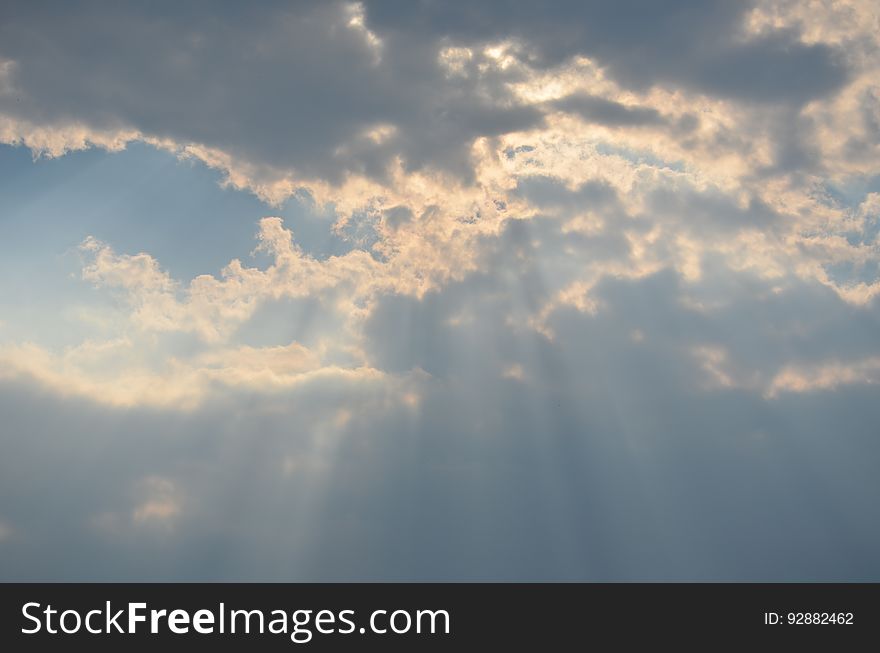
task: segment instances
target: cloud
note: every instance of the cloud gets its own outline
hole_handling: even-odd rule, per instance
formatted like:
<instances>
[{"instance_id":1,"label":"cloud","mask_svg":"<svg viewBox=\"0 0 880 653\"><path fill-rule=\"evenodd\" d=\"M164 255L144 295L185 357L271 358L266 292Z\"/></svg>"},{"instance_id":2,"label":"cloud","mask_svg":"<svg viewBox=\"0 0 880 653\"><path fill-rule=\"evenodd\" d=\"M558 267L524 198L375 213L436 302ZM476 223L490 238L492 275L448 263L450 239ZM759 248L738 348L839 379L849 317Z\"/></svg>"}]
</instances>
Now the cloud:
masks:
<instances>
[{"instance_id":1,"label":"cloud","mask_svg":"<svg viewBox=\"0 0 880 653\"><path fill-rule=\"evenodd\" d=\"M420 299L387 296L376 306L365 329L371 361L386 374L357 382L322 376L272 393L265 388L208 395L191 409L101 406L100 402L65 399L30 383L6 381L0 399L8 427L2 431L2 448L18 453L0 461L0 509L19 535L6 543L7 579L322 579L840 580L874 578L880 532L868 516L876 490L873 388L856 383L802 393L766 394L792 359L842 357L877 349L867 330L859 343L845 334L853 322L840 298L818 284L774 294L766 283L726 295L728 305L706 312L682 300L699 289L671 272L630 280L606 280L597 290L606 309L590 314L563 305L548 316L554 339L507 318L543 292L530 281L534 265L502 251L495 266ZM702 357L690 354L694 342L727 355L712 359L732 383L714 383ZM805 314L830 318L800 334ZM866 326L876 319L877 307L855 309ZM248 352L238 352L250 366L258 363ZM65 553L49 544L64 539Z\"/></svg>"},{"instance_id":2,"label":"cloud","mask_svg":"<svg viewBox=\"0 0 880 653\"><path fill-rule=\"evenodd\" d=\"M3 138L51 155L91 145L118 149L131 139L145 140L225 169L231 181L277 202L305 187L323 196L325 183L339 190L354 178L386 188L394 186L394 170L431 172L472 183L479 163L475 142L542 127L549 107L564 108L605 126L662 125L670 120L650 95L661 89L677 93L689 104L731 99L756 111L797 113L810 101L829 102L866 67L864 56L848 60L842 41L803 41L807 25L777 13L774 28L758 20L767 7L723 2L625 3L612 9L599 2L558 2L539 6L517 1L472 4L466 9L437 4L343 3L269 4L214 13L211 21L200 20L198 9L145 8L132 4L36 12L26 3L8 5L3 19L0 112ZM534 83L548 73L557 80L570 79L574 87L544 104ZM583 85L572 70L587 61L601 74L598 83ZM693 130L695 115L666 126L675 136ZM641 94L646 103L620 101L625 93ZM227 46L232 39L242 46L232 53ZM753 124L749 116L736 116L736 122Z\"/></svg>"},{"instance_id":3,"label":"cloud","mask_svg":"<svg viewBox=\"0 0 880 653\"><path fill-rule=\"evenodd\" d=\"M799 369L795 367L788 367L782 370L774 379L768 391L771 397L781 392L813 392L821 390L835 389L839 386L849 384L877 384L880 367L880 361L875 357L846 364L838 361L813 366L806 369Z\"/></svg>"},{"instance_id":4,"label":"cloud","mask_svg":"<svg viewBox=\"0 0 880 653\"><path fill-rule=\"evenodd\" d=\"M800 103L838 89L846 78L846 67L835 59L835 49L826 46L800 43L795 32L784 30L756 37L746 34L744 22L751 3L699 2L684 0L659 5L641 0L616 3L613 8L602 2L557 2L541 6L516 0L500 4L479 3L463 8L432 2L415 7L400 3L367 2L367 24L379 33L415 33L425 38L488 42L510 38L521 41L528 60L536 66L554 66L573 56L593 57L625 86L640 87L666 83L679 84L712 94L716 93L742 100Z\"/></svg>"},{"instance_id":5,"label":"cloud","mask_svg":"<svg viewBox=\"0 0 880 653\"><path fill-rule=\"evenodd\" d=\"M599 2L527 3L316 3L169 7L61 5L49 12L6 2L0 12L0 139L46 158L93 147L115 152L138 140L163 154L220 170L231 195L245 189L272 206L251 215L257 235L211 269L181 274L181 261L212 242L210 214L175 247L159 252L110 231L68 243L81 262L68 286L83 294L76 311L62 311L50 296L32 297L72 335L61 343L20 328L0 340L0 447L0 529L5 561L0 576L10 579L863 580L877 577L880 532L868 516L878 489L874 470L880 281L877 198L876 39L861 3ZM28 215L44 230L72 215L21 214L12 204L9 223ZM311 219L335 246L321 248L307 230ZM22 276L16 259L5 268L7 286Z\"/></svg>"},{"instance_id":6,"label":"cloud","mask_svg":"<svg viewBox=\"0 0 880 653\"><path fill-rule=\"evenodd\" d=\"M181 508L174 483L167 479L155 477L148 477L143 482L145 489L145 497L143 502L135 508L132 514L132 520L136 523L167 523L176 518L181 511Z\"/></svg>"},{"instance_id":7,"label":"cloud","mask_svg":"<svg viewBox=\"0 0 880 653\"><path fill-rule=\"evenodd\" d=\"M594 96L580 94L567 97L556 102L555 106L563 110L577 112L588 120L611 126L647 126L663 124L664 120L660 113L655 109L651 107L636 106L632 107L612 100Z\"/></svg>"},{"instance_id":8,"label":"cloud","mask_svg":"<svg viewBox=\"0 0 880 653\"><path fill-rule=\"evenodd\" d=\"M357 4L334 2L267 5L222 12L206 23L195 10L149 11L134 5L118 5L112 9L89 7L76 11L33 12L26 4L7 7L4 20L2 56L15 64L6 75L15 92L4 94L0 110L12 118L36 125L77 125L133 131L157 139L208 147L265 169L294 170L302 177L341 181L348 173L383 178L387 167L398 155L414 170L429 164L466 175L469 144L476 136L493 135L537 124L541 114L533 108L518 106L496 85L491 96L479 92L482 81L444 80L431 53L389 42L368 30ZM231 38L242 46L234 53L227 48Z\"/></svg>"}]
</instances>

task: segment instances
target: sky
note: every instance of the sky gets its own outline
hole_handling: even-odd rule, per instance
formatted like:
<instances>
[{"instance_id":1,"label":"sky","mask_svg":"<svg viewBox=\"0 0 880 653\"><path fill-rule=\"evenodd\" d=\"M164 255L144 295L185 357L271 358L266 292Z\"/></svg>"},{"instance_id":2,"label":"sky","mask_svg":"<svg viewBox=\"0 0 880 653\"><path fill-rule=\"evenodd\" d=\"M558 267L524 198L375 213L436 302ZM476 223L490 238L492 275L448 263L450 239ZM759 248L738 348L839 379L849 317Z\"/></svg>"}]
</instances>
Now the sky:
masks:
<instances>
[{"instance_id":1,"label":"sky","mask_svg":"<svg viewBox=\"0 0 880 653\"><path fill-rule=\"evenodd\" d=\"M696 0L400 2L11 2L0 5L0 580L487 581L880 581L880 38L880 9L874 0Z\"/></svg>"}]
</instances>

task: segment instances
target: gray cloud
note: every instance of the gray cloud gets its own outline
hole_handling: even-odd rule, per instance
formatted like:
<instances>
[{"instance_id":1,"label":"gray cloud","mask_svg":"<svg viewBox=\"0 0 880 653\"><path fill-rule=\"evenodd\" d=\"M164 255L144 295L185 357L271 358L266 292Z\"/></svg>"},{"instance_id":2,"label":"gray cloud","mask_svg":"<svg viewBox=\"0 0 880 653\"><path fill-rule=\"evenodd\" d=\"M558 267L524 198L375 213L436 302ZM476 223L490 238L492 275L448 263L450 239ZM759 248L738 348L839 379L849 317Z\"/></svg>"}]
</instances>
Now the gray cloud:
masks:
<instances>
[{"instance_id":1,"label":"gray cloud","mask_svg":"<svg viewBox=\"0 0 880 653\"><path fill-rule=\"evenodd\" d=\"M546 298L553 286L541 277L541 256L520 257L514 247L531 247L527 223L511 222L483 271L420 300L388 295L375 310L365 333L377 367L402 375L419 368L408 384L423 397L417 412L390 406L384 385L314 384L280 394L228 395L186 414L156 410L111 410L61 398L22 384L4 384L0 397L4 420L0 466L0 515L15 533L0 545L3 579L199 579L332 580L336 579L863 580L880 576L875 554L880 539L872 501L879 487L871 461L880 453L872 426L880 416L869 387L848 386L832 392L785 395L770 401L752 390L710 387L698 360L686 354L695 343L729 347L735 364L767 374L791 358L877 355L878 305L855 310L821 287L803 284L773 295L758 278L730 288L710 273L705 291L725 296L726 307L706 315L681 302L692 291L670 270L639 280L606 280L597 290L608 308L594 316L563 307L552 314L554 341L505 318ZM149 478L166 480L180 499L180 514L165 528L161 520L131 523L133 511L150 495ZM354 418L337 432L326 431L326 419L340 409L351 410ZM501 378L500 371L513 362L522 368L522 378Z\"/></svg>"},{"instance_id":2,"label":"gray cloud","mask_svg":"<svg viewBox=\"0 0 880 653\"><path fill-rule=\"evenodd\" d=\"M0 24L0 57L16 62L10 70L13 92L0 97L0 112L42 125L83 123L99 129L133 128L157 137L204 144L255 164L338 182L348 172L383 179L389 163L399 156L409 169L438 168L469 178L472 141L540 125L543 109L515 100L506 85L520 73L491 67L466 75L448 76L438 61L439 50L451 44L478 46L503 38L521 43L520 61L533 68L552 66L580 53L595 58L620 84L641 90L660 83L750 102L796 105L835 92L848 76L838 52L823 44L804 45L789 30L741 41L741 22L748 3L678 1L661 3L634 1L621 3L588 2L418 3L366 3L364 21L382 43L378 50L365 30L348 24L354 14L341 3L264 3L245 7L194 3L187 6L123 4L5 3ZM558 106L608 125L660 124L662 118L651 107L622 107L610 101L586 96L564 99ZM396 128L382 140L369 138L368 131L383 124Z\"/></svg>"},{"instance_id":3,"label":"gray cloud","mask_svg":"<svg viewBox=\"0 0 880 653\"><path fill-rule=\"evenodd\" d=\"M749 101L799 103L834 91L846 80L846 69L834 50L824 45L802 45L790 31L739 42L743 18L753 3L687 0L659 3L642 0L629 0L614 3L564 0L540 4L519 0L486 3L470 3L466 6L440 2L368 2L368 23L379 31L414 32L436 40L445 37L465 43L514 37L529 45L530 63L551 67L576 54L594 56L623 84L641 88L663 82L679 83L706 92Z\"/></svg>"},{"instance_id":4,"label":"gray cloud","mask_svg":"<svg viewBox=\"0 0 880 653\"><path fill-rule=\"evenodd\" d=\"M348 171L381 177L393 156L400 154L412 169L431 165L468 174L468 147L476 136L490 136L535 125L541 118L539 110L514 104L497 84L490 101L479 90L480 80L444 79L433 50L405 40L390 39L378 53L363 30L348 25L352 16L343 2L258 5L217 12L212 5L144 7L135 4L35 7L29 3L5 6L0 31L0 55L16 62L12 80L17 93L1 101L1 111L41 123L85 122L95 127L129 127L157 136L206 144L256 163L337 180ZM363 135L373 127L390 124L399 130L385 142L376 143Z\"/></svg>"},{"instance_id":5,"label":"gray cloud","mask_svg":"<svg viewBox=\"0 0 880 653\"><path fill-rule=\"evenodd\" d=\"M766 176L823 170L805 103L834 95L849 75L836 47L802 43L790 29L747 38L742 25L750 2L534 2L495 3L366 2L363 27L342 3L134 5L4 3L0 11L0 52L13 93L0 94L0 113L50 126L78 122L210 145L259 166L297 170L335 183L353 172L385 181L390 161L472 176L471 142L544 125L546 110L563 110L610 127L652 127L680 136L714 120L583 94L528 105L509 85L585 54L625 90L682 89L738 102L748 125L772 132L768 166L733 182L735 196L713 186L712 172L638 164L583 183L588 171L633 163L625 142L607 159L565 160L578 182L554 176L553 159L571 155L565 143L511 144L500 164L517 167L486 196L439 207L443 195L431 187L417 210L398 197L355 214L312 259L283 252L279 276L253 286L260 273L201 280L194 308L177 300L186 291L153 269L154 259L106 255L111 291L145 270L174 291L123 295L119 334L152 342L105 373L121 382L147 368L160 380L192 363L195 402L185 408L110 408L91 381L89 347L54 357L28 349L29 363L55 391L5 369L0 385L0 580L880 580L880 524L875 516L878 403L871 388L880 372L880 295L848 302L812 274L801 234L819 223L806 202L786 213L753 186ZM287 373L250 347L289 345L293 339L320 362ZM873 275L870 220L846 221L849 260L869 259L857 272ZM480 47L509 39L515 66L492 66ZM437 55L452 45L475 48L460 71L445 70ZM720 148L749 152L749 133L711 132ZM449 267L441 283L369 284L386 273L421 279ZM222 328L210 343L186 331L196 317ZM127 311L158 306L159 323L133 321ZM772 265L748 260L750 245L771 249ZM322 240L325 230L296 224L305 244ZM866 94L860 115L870 132L873 103ZM308 294L309 273L329 277ZM681 248L699 274L683 274ZM827 237L819 245L842 247L843 238Z\"/></svg>"},{"instance_id":6,"label":"gray cloud","mask_svg":"<svg viewBox=\"0 0 880 653\"><path fill-rule=\"evenodd\" d=\"M519 179L515 193L526 198L537 207L544 208L565 208L571 211L590 209L607 209L618 205L616 190L608 184L600 181L588 181L573 191L568 190L562 181L556 178L547 176L533 176Z\"/></svg>"},{"instance_id":7,"label":"gray cloud","mask_svg":"<svg viewBox=\"0 0 880 653\"><path fill-rule=\"evenodd\" d=\"M776 230L784 223L785 218L759 198L752 197L745 208L739 207L734 199L718 191L697 192L692 190L675 190L660 188L650 193L649 206L652 217L668 217L681 222L686 229L703 236L711 237L742 230L756 230L767 234Z\"/></svg>"},{"instance_id":8,"label":"gray cloud","mask_svg":"<svg viewBox=\"0 0 880 653\"><path fill-rule=\"evenodd\" d=\"M652 126L661 125L667 122L657 110L650 107L634 106L629 106L599 97L582 94L577 94L563 99L554 103L554 106L560 109L577 113L590 121L600 124L612 126Z\"/></svg>"},{"instance_id":9,"label":"gray cloud","mask_svg":"<svg viewBox=\"0 0 880 653\"><path fill-rule=\"evenodd\" d=\"M759 102L781 101L798 105L832 92L841 87L848 77L842 53L824 44L805 45L797 41L796 35L785 32L779 32L744 43L733 45L722 51L709 53L709 58L701 63L694 74L694 82L707 93Z\"/></svg>"}]
</instances>

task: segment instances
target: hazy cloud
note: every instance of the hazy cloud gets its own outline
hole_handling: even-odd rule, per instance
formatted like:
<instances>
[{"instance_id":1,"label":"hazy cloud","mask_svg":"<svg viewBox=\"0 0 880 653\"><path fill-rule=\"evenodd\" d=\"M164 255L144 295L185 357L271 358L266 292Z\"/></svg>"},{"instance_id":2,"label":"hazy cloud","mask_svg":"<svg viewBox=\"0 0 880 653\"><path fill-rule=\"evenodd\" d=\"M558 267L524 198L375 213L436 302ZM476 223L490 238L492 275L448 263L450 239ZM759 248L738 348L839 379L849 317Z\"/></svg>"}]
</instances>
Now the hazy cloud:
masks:
<instances>
[{"instance_id":1,"label":"hazy cloud","mask_svg":"<svg viewBox=\"0 0 880 653\"><path fill-rule=\"evenodd\" d=\"M0 242L5 242L0 312L0 576L4 579L222 580L871 580L879 577L880 524L875 515L880 311L878 52L871 3L709 2L344 2L135 4L4 3L0 11L0 143L29 148L38 158L0 156Z\"/></svg>"}]
</instances>

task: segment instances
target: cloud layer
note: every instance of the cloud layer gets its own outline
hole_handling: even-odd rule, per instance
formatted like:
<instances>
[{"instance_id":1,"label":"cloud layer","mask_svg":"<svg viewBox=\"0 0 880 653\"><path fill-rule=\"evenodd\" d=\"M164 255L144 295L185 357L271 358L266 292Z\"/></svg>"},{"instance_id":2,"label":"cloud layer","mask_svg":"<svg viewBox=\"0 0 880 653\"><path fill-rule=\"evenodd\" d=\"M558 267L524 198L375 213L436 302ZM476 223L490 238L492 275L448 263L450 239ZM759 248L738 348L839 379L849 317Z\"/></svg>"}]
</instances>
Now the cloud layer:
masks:
<instances>
[{"instance_id":1,"label":"cloud layer","mask_svg":"<svg viewBox=\"0 0 880 653\"><path fill-rule=\"evenodd\" d=\"M870 499L878 494L875 386L880 379L880 47L880 20L873 2L511 2L497 3L281 3L169 6L7 3L0 10L0 142L31 148L37 164L95 147L111 158L136 142L161 151L182 178L207 165L232 192L253 194L264 203L248 220L255 233L222 268L176 274L214 241L208 215L169 258L93 234L68 244L81 303L62 315L60 297L33 296L43 314L60 315L57 330L84 335L64 344L28 333L28 314L20 309L0 324L0 401L3 407L0 519L0 577L40 579L575 579L876 580L880 524ZM28 216L49 228L68 216ZM48 240L28 246L35 256L48 250ZM10 226L26 213L10 209Z\"/></svg>"}]
</instances>

